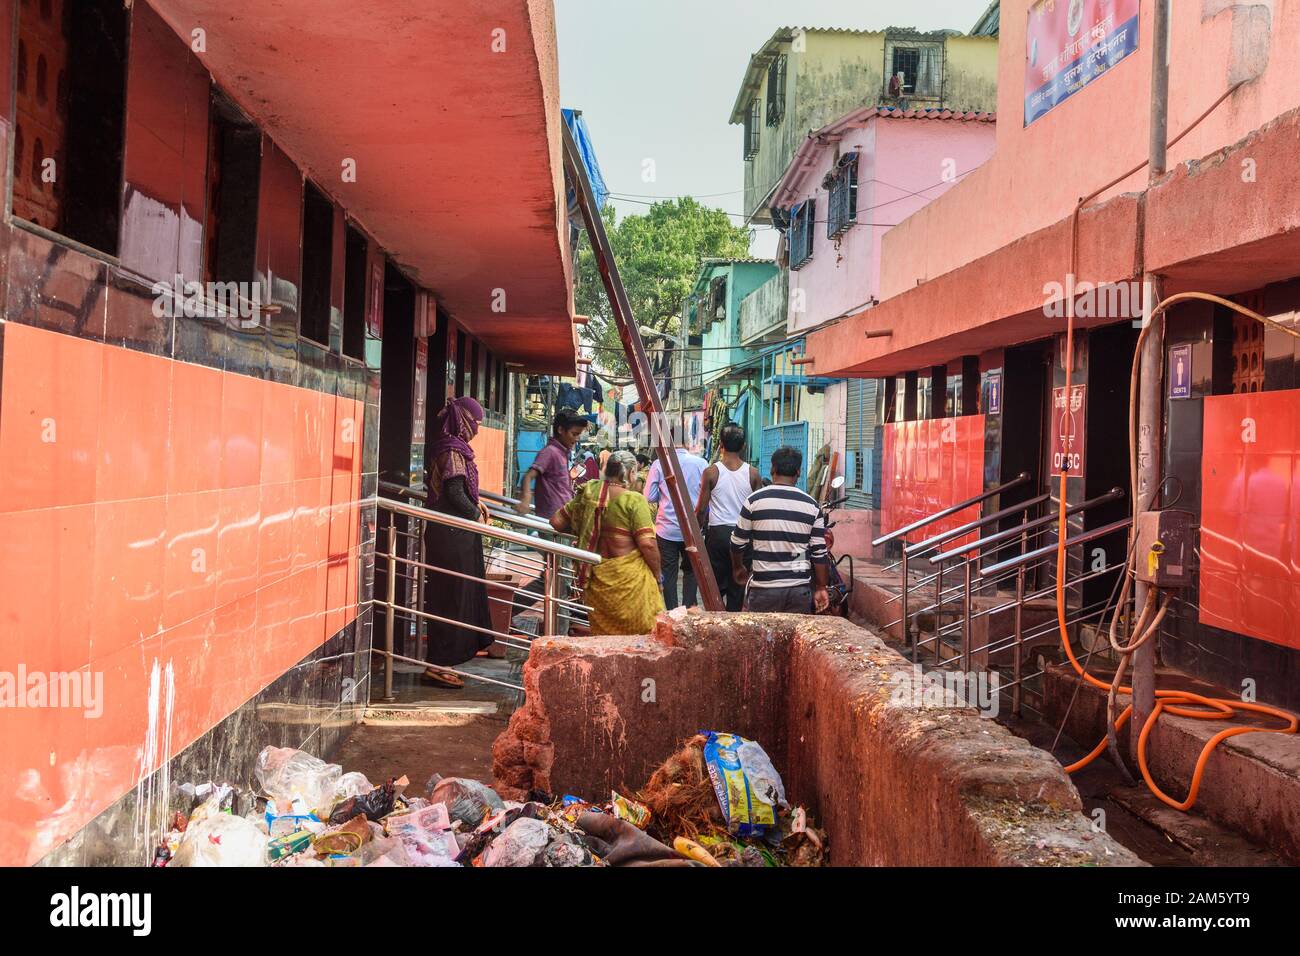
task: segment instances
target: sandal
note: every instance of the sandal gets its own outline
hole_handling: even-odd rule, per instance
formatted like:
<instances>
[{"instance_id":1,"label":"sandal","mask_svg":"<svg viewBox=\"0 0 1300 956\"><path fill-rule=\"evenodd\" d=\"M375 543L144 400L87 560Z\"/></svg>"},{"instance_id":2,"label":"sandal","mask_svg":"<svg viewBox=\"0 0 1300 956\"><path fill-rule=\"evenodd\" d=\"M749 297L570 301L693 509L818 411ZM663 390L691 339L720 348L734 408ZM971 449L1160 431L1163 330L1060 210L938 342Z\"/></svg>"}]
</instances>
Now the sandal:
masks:
<instances>
[{"instance_id":1,"label":"sandal","mask_svg":"<svg viewBox=\"0 0 1300 956\"><path fill-rule=\"evenodd\" d=\"M465 680L453 672L437 670L429 667L422 675L422 681L429 684L450 689L463 689Z\"/></svg>"}]
</instances>

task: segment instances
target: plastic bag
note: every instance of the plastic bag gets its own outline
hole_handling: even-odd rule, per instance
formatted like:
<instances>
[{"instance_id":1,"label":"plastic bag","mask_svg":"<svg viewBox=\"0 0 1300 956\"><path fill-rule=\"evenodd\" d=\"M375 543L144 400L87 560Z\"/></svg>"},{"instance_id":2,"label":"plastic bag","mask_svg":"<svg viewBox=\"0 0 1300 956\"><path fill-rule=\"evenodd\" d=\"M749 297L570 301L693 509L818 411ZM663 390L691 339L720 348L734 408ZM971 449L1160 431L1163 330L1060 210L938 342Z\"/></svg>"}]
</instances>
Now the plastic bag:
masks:
<instances>
[{"instance_id":1,"label":"plastic bag","mask_svg":"<svg viewBox=\"0 0 1300 956\"><path fill-rule=\"evenodd\" d=\"M332 795L332 803L335 805L351 797L361 796L370 792L376 788L361 772L346 772L339 778Z\"/></svg>"},{"instance_id":2,"label":"plastic bag","mask_svg":"<svg viewBox=\"0 0 1300 956\"><path fill-rule=\"evenodd\" d=\"M267 865L267 837L255 824L245 818L219 812L188 827L170 865L186 867L257 867Z\"/></svg>"},{"instance_id":3,"label":"plastic bag","mask_svg":"<svg viewBox=\"0 0 1300 956\"><path fill-rule=\"evenodd\" d=\"M521 817L513 822L499 835L492 842L485 851L483 865L487 867L530 867L536 865L552 836L552 829L544 821L528 817Z\"/></svg>"},{"instance_id":4,"label":"plastic bag","mask_svg":"<svg viewBox=\"0 0 1300 956\"><path fill-rule=\"evenodd\" d=\"M408 783L404 777L391 779L384 784L363 795L351 797L336 805L329 817L329 824L342 824L358 814L364 814L368 820L377 822L385 816L393 812L397 798Z\"/></svg>"},{"instance_id":5,"label":"plastic bag","mask_svg":"<svg viewBox=\"0 0 1300 956\"><path fill-rule=\"evenodd\" d=\"M293 808L295 801L300 801L306 810L328 813L342 774L342 768L335 764L329 764L300 750L268 746L261 751L255 763L255 775L261 789L282 808Z\"/></svg>"},{"instance_id":6,"label":"plastic bag","mask_svg":"<svg viewBox=\"0 0 1300 956\"><path fill-rule=\"evenodd\" d=\"M776 824L776 807L787 805L782 782L765 751L758 743L736 735L709 731L705 733L704 760L729 830L741 836L761 836Z\"/></svg>"},{"instance_id":7,"label":"plastic bag","mask_svg":"<svg viewBox=\"0 0 1300 956\"><path fill-rule=\"evenodd\" d=\"M362 866L406 867L411 866L411 862L401 841L396 838L385 837L373 840L362 847L358 855Z\"/></svg>"},{"instance_id":8,"label":"plastic bag","mask_svg":"<svg viewBox=\"0 0 1300 956\"><path fill-rule=\"evenodd\" d=\"M436 774L430 781L428 798L432 804L445 804L451 819L459 821L469 827L477 827L488 815L505 809L504 803L494 790L478 781L468 778L442 778Z\"/></svg>"},{"instance_id":9,"label":"plastic bag","mask_svg":"<svg viewBox=\"0 0 1300 956\"><path fill-rule=\"evenodd\" d=\"M461 849L450 829L450 821L445 805L433 804L414 812L387 817L386 824L388 833L402 841L413 866L458 866L455 859Z\"/></svg>"}]
</instances>

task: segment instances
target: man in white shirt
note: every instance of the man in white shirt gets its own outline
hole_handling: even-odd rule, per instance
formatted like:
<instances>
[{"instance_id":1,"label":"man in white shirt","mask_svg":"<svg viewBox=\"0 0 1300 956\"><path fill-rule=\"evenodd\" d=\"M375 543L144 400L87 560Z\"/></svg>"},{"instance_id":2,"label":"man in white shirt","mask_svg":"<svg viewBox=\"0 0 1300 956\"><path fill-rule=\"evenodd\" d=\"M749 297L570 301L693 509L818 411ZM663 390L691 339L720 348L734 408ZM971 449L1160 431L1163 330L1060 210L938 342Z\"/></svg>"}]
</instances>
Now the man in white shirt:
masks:
<instances>
[{"instance_id":1,"label":"man in white shirt","mask_svg":"<svg viewBox=\"0 0 1300 956\"><path fill-rule=\"evenodd\" d=\"M761 487L761 479L757 469L747 464L741 456L745 445L746 434L744 428L734 422L723 426L720 437L721 451L720 460L706 468L703 474L697 513L701 527L706 527L706 543L711 565L728 611L741 611L745 589L734 579L731 562L731 540L742 508L749 495Z\"/></svg>"},{"instance_id":2,"label":"man in white shirt","mask_svg":"<svg viewBox=\"0 0 1300 956\"><path fill-rule=\"evenodd\" d=\"M666 478L657 458L652 465L646 479L644 495L650 503L659 505L656 520L656 535L662 562L663 575L662 586L666 609L670 610L678 605L677 579L679 568L683 571L682 603L688 606L695 605L697 598L697 584L685 547L684 536L669 493ZM685 483L684 495L693 509L699 497L703 473L708 463L702 458L681 447L676 450Z\"/></svg>"}]
</instances>

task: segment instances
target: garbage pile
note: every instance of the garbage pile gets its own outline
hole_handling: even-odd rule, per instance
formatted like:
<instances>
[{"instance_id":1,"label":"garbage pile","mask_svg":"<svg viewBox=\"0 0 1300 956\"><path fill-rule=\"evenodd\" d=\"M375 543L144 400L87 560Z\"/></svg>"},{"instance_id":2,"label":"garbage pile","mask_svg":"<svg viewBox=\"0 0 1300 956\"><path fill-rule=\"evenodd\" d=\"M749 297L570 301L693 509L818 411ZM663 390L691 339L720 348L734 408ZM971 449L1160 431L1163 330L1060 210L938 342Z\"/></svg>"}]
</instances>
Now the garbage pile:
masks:
<instances>
[{"instance_id":1,"label":"garbage pile","mask_svg":"<svg viewBox=\"0 0 1300 956\"><path fill-rule=\"evenodd\" d=\"M788 806L781 780L760 744L738 736L712 732L691 738L657 770L635 798L613 791L608 801L591 802L576 796L530 793L527 802L504 801L493 789L474 779L432 777L421 796L408 796L409 781L404 775L374 786L365 776L292 748L265 747L255 763L256 792L245 792L224 783L184 784L180 790L191 811L177 811L154 857L154 866L403 866L562 867L587 866L819 866L825 862L825 837L809 823L805 810Z\"/></svg>"}]
</instances>

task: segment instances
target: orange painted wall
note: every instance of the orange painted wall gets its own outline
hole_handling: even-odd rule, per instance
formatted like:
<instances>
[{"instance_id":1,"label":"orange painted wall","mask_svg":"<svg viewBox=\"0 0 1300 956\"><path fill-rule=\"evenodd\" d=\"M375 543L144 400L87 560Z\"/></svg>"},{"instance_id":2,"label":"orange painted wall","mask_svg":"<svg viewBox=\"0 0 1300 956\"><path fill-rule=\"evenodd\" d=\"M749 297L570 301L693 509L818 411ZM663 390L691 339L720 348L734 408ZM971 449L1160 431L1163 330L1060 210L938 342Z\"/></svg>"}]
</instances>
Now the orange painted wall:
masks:
<instances>
[{"instance_id":1,"label":"orange painted wall","mask_svg":"<svg viewBox=\"0 0 1300 956\"><path fill-rule=\"evenodd\" d=\"M1199 622L1300 649L1300 632L1295 624L1300 615L1300 391L1296 390L1210 396L1204 399Z\"/></svg>"},{"instance_id":2,"label":"orange painted wall","mask_svg":"<svg viewBox=\"0 0 1300 956\"><path fill-rule=\"evenodd\" d=\"M141 781L142 768L159 767L356 617L363 410L360 402L4 322L0 409L0 672L73 671L103 674L103 712L95 718L73 708L7 710L0 761L0 865L33 863Z\"/></svg>"},{"instance_id":3,"label":"orange painted wall","mask_svg":"<svg viewBox=\"0 0 1300 956\"><path fill-rule=\"evenodd\" d=\"M506 435L505 430L481 426L471 445L475 453L475 463L478 467L480 488L499 495L504 493L505 457Z\"/></svg>"},{"instance_id":4,"label":"orange painted wall","mask_svg":"<svg viewBox=\"0 0 1300 956\"><path fill-rule=\"evenodd\" d=\"M889 533L936 512L981 493L983 479L984 415L973 415L954 418L924 420L883 425L883 448L881 502L881 533ZM939 520L913 533L907 540L915 543L980 517L980 507L976 505L948 518ZM952 543L975 539L968 535Z\"/></svg>"}]
</instances>

